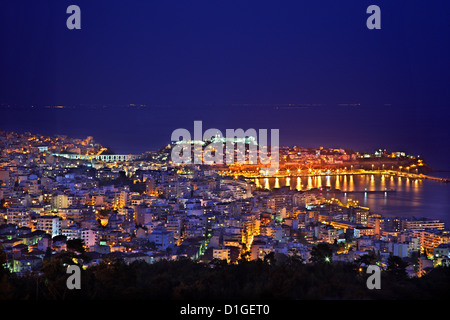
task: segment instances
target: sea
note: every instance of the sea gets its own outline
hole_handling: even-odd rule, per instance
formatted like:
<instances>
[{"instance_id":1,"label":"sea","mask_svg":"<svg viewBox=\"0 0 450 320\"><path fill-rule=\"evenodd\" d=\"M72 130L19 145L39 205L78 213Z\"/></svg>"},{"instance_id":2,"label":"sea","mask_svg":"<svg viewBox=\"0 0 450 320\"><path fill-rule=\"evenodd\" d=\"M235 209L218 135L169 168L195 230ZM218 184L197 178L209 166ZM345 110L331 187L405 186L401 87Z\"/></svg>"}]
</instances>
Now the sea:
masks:
<instances>
[{"instance_id":1,"label":"sea","mask_svg":"<svg viewBox=\"0 0 450 320\"><path fill-rule=\"evenodd\" d=\"M293 190L306 190L315 188L322 190L321 195L328 199L337 198L344 204L351 200L357 200L360 206L368 207L371 212L380 214L386 217L420 217L438 219L444 222L450 229L450 184L437 181L422 179L415 179L384 174L366 174L362 175L350 174L348 175L326 175L307 177L267 178L259 178L256 183L262 188L273 189L288 186ZM342 192L327 192L326 189L337 189Z\"/></svg>"}]
</instances>

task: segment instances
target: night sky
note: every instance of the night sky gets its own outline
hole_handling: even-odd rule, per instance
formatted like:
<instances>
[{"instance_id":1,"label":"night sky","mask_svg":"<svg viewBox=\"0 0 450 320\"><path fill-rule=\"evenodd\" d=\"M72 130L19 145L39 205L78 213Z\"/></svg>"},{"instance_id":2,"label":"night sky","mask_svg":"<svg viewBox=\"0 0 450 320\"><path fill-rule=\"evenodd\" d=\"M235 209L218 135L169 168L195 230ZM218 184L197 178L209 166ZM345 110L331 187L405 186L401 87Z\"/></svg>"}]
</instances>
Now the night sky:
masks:
<instances>
[{"instance_id":1,"label":"night sky","mask_svg":"<svg viewBox=\"0 0 450 320\"><path fill-rule=\"evenodd\" d=\"M322 123L322 139L315 139L311 129L303 133L310 143L325 143L327 137L344 140L351 146L352 137L359 136L358 147L365 144L360 132L371 127L370 148L385 141L418 146L416 151L433 155L449 149L450 92L449 88L450 54L450 1L375 1L355 0L333 1L197 0L169 1L80 1L15 1L7 0L0 3L0 103L4 105L126 105L132 103L150 106L170 106L170 113L190 113L189 120L213 121L219 114L228 121L222 125L229 127L253 127L263 124L250 121L260 116L273 121L273 127L283 126L285 137L298 134L299 118L290 114L280 114L280 110L258 112L258 106L315 105L311 114L301 114L302 123ZM76 3L81 9L81 30L67 30L66 25L66 7ZM366 27L367 7L373 3L381 8L381 30L370 30ZM353 116L355 108L363 108L362 114ZM206 104L213 112L200 112ZM178 122L169 128L174 129L183 124ZM242 106L237 113L232 105ZM86 111L80 108L81 118Z\"/></svg>"}]
</instances>

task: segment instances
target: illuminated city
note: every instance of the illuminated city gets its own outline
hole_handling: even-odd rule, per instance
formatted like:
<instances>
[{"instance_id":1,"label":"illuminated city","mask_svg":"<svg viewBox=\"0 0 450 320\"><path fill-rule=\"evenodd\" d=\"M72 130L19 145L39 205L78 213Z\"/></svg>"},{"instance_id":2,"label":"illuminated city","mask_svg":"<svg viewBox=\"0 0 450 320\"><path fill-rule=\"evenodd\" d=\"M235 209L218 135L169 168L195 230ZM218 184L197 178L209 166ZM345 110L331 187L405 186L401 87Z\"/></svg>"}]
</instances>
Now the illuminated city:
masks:
<instances>
[{"instance_id":1,"label":"illuminated city","mask_svg":"<svg viewBox=\"0 0 450 320\"><path fill-rule=\"evenodd\" d=\"M276 301L325 300L440 300L450 294L450 204L449 55L447 2L408 6L381 1L370 4L325 1L327 5L301 1L197 2L188 1L111 3L104 1L87 2L44 4L30 1L0 3L0 291L0 301L101 300L192 301L163 309L180 317L254 314L275 316ZM234 300L234 304L201 304L207 300Z\"/></svg>"},{"instance_id":2,"label":"illuminated city","mask_svg":"<svg viewBox=\"0 0 450 320\"><path fill-rule=\"evenodd\" d=\"M1 136L2 158L0 174L2 207L1 241L5 256L4 266L12 273L25 274L39 270L50 256L70 252L84 269L119 258L129 264L137 260L152 264L162 260L175 261L184 258L205 264L221 261L231 264L267 259L270 254L287 257L294 256L309 264L311 260L312 248L320 243L335 247L326 261L354 263L375 252L378 257L377 264L387 269L391 255L412 261L405 270L410 277L420 277L435 267L449 264L450 233L445 227L445 221L428 217L386 217L362 205L353 196L381 193L385 198L398 191L390 186L419 188L427 179L436 184L447 184L448 180L427 175L431 170L423 159L400 152L376 151L372 154L355 152L349 154L341 149L282 147L279 171L269 176L262 164L178 165L171 162L170 153L175 144L169 144L159 150L136 155L116 155L90 137L79 139L61 136L44 136L27 133L2 132ZM368 179L364 189L356 187L355 179ZM375 176L380 181L379 188L375 184Z\"/></svg>"}]
</instances>

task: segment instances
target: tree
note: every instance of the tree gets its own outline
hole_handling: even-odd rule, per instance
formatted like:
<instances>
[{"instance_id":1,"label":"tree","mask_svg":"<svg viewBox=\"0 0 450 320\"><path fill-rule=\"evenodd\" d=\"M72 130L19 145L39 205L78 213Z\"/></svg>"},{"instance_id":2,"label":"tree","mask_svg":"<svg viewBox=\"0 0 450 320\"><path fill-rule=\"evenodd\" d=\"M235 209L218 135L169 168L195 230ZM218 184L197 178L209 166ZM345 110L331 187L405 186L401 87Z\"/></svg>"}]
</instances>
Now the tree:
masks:
<instances>
[{"instance_id":1,"label":"tree","mask_svg":"<svg viewBox=\"0 0 450 320\"><path fill-rule=\"evenodd\" d=\"M245 251L245 252L241 254L239 259L238 262L241 263L246 262L250 260L250 253L249 251Z\"/></svg>"},{"instance_id":2,"label":"tree","mask_svg":"<svg viewBox=\"0 0 450 320\"><path fill-rule=\"evenodd\" d=\"M312 249L310 253L311 257L310 258L310 262L318 264L322 264L331 262L332 254L333 252L331 246L327 243L320 243L315 246Z\"/></svg>"},{"instance_id":3,"label":"tree","mask_svg":"<svg viewBox=\"0 0 450 320\"><path fill-rule=\"evenodd\" d=\"M106 209L101 209L100 211L99 209L98 215L102 217L108 217L110 213L110 210Z\"/></svg>"},{"instance_id":4,"label":"tree","mask_svg":"<svg viewBox=\"0 0 450 320\"><path fill-rule=\"evenodd\" d=\"M224 267L228 264L226 259L223 259L213 258L209 263L210 266L214 268L220 267Z\"/></svg>"},{"instance_id":5,"label":"tree","mask_svg":"<svg viewBox=\"0 0 450 320\"><path fill-rule=\"evenodd\" d=\"M414 270L417 271L418 269L420 253L419 251L412 251L408 260L408 262L409 264L414 266Z\"/></svg>"},{"instance_id":6,"label":"tree","mask_svg":"<svg viewBox=\"0 0 450 320\"><path fill-rule=\"evenodd\" d=\"M46 249L45 254L43 260L44 261L48 262L48 260L49 262L52 256L52 250L50 246L49 245Z\"/></svg>"},{"instance_id":7,"label":"tree","mask_svg":"<svg viewBox=\"0 0 450 320\"><path fill-rule=\"evenodd\" d=\"M408 266L408 263L398 256L391 255L388 259L388 265L386 271L391 275L398 279L402 279L407 277L406 267Z\"/></svg>"},{"instance_id":8,"label":"tree","mask_svg":"<svg viewBox=\"0 0 450 320\"><path fill-rule=\"evenodd\" d=\"M7 273L8 269L4 267L4 265L7 261L7 256L3 249L2 245L0 243L0 276L5 273Z\"/></svg>"},{"instance_id":9,"label":"tree","mask_svg":"<svg viewBox=\"0 0 450 320\"><path fill-rule=\"evenodd\" d=\"M369 253L365 255L362 255L355 261L358 266L362 266L375 265L377 261L378 260L376 255L373 251L369 251Z\"/></svg>"},{"instance_id":10,"label":"tree","mask_svg":"<svg viewBox=\"0 0 450 320\"><path fill-rule=\"evenodd\" d=\"M269 253L264 256L264 262L270 265L275 265L276 263L275 253L273 251Z\"/></svg>"},{"instance_id":11,"label":"tree","mask_svg":"<svg viewBox=\"0 0 450 320\"><path fill-rule=\"evenodd\" d=\"M69 239L71 240L67 240L67 249L70 251L75 251L79 253L84 253L85 251L84 244L83 240L79 239Z\"/></svg>"},{"instance_id":12,"label":"tree","mask_svg":"<svg viewBox=\"0 0 450 320\"><path fill-rule=\"evenodd\" d=\"M43 261L43 264L40 270L41 274L38 280L39 294L41 296L45 299L61 299L64 295L67 288L66 283L67 274L65 264L73 263L68 255L63 253L57 255L48 261Z\"/></svg>"},{"instance_id":13,"label":"tree","mask_svg":"<svg viewBox=\"0 0 450 320\"><path fill-rule=\"evenodd\" d=\"M302 256L301 256L297 250L292 250L292 254L287 257L286 264L289 266L302 266L305 262L305 261Z\"/></svg>"}]
</instances>

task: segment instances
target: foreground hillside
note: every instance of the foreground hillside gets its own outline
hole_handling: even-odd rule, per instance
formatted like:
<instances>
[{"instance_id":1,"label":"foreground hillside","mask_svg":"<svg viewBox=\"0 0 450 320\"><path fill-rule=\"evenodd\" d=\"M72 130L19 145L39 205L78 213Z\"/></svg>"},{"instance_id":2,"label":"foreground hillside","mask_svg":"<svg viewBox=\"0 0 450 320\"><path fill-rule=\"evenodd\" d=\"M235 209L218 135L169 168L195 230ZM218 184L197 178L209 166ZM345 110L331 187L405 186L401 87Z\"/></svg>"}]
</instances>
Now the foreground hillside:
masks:
<instances>
[{"instance_id":1,"label":"foreground hillside","mask_svg":"<svg viewBox=\"0 0 450 320\"><path fill-rule=\"evenodd\" d=\"M449 295L450 268L437 268L421 278L409 278L396 268L381 273L381 290L369 290L366 285L368 275L356 264L339 264L311 263L305 264L294 258L287 258L282 261L271 258L264 261L243 262L233 265L218 260L208 264L196 263L190 260L162 261L152 264L137 261L129 265L119 260L100 263L81 272L81 290L68 290L65 282L69 276L66 272L67 264L74 264L71 255L62 255L44 263L39 274L31 274L20 277L10 273L5 269L0 270L0 299L5 300L27 299L31 300L94 299L162 299L167 300L190 299L279 299L287 300L314 299L442 299Z\"/></svg>"}]
</instances>

